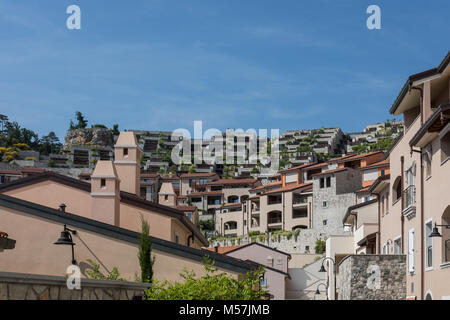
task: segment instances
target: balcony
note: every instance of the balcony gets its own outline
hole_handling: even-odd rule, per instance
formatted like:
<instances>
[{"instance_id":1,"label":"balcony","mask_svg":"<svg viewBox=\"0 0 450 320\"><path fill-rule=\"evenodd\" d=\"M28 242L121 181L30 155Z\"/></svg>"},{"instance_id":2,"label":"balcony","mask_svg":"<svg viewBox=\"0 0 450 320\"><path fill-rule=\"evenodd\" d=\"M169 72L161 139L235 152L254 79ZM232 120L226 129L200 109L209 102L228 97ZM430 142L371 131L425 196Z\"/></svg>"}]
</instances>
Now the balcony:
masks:
<instances>
[{"instance_id":1,"label":"balcony","mask_svg":"<svg viewBox=\"0 0 450 320\"><path fill-rule=\"evenodd\" d=\"M415 216L416 212L416 200L415 193L416 195L415 186L413 185L409 185L403 192L403 200L402 198L403 204L403 215L407 217L409 221L410 220Z\"/></svg>"}]
</instances>

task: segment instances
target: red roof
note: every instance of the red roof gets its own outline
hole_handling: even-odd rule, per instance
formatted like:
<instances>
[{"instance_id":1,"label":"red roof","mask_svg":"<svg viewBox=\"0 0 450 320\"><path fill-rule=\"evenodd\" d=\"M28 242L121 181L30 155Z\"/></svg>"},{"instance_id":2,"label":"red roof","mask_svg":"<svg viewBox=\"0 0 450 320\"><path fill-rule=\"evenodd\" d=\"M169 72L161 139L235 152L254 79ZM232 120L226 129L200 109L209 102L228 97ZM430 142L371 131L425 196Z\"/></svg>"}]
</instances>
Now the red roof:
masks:
<instances>
[{"instance_id":1,"label":"red roof","mask_svg":"<svg viewBox=\"0 0 450 320\"><path fill-rule=\"evenodd\" d=\"M208 177L217 176L217 174L215 173L192 173L188 174L183 174L179 177L183 179L186 178L191 178Z\"/></svg>"},{"instance_id":2,"label":"red roof","mask_svg":"<svg viewBox=\"0 0 450 320\"><path fill-rule=\"evenodd\" d=\"M193 212L197 210L197 207L195 206L182 205L179 205L175 207L177 208L175 209L179 209L178 210L186 212L186 211Z\"/></svg>"},{"instance_id":3,"label":"red roof","mask_svg":"<svg viewBox=\"0 0 450 320\"><path fill-rule=\"evenodd\" d=\"M341 157L340 158L330 159L329 162L343 162L359 160L363 158L371 156L375 154L382 153L384 152L382 151L374 151L376 152L372 152L361 154L353 154Z\"/></svg>"},{"instance_id":4,"label":"red roof","mask_svg":"<svg viewBox=\"0 0 450 320\"><path fill-rule=\"evenodd\" d=\"M324 171L320 173L313 174L312 176L317 176L324 175L328 174L335 173L343 171L345 171L349 168L338 168L336 169Z\"/></svg>"},{"instance_id":5,"label":"red roof","mask_svg":"<svg viewBox=\"0 0 450 320\"><path fill-rule=\"evenodd\" d=\"M299 184L289 185L284 187L273 190L268 191L262 194L263 195L271 194L281 192L285 192L295 190L299 188L310 186L312 185L312 182L307 182L309 183Z\"/></svg>"},{"instance_id":6,"label":"red roof","mask_svg":"<svg viewBox=\"0 0 450 320\"><path fill-rule=\"evenodd\" d=\"M159 174L153 173L141 173L141 178L159 178L160 176Z\"/></svg>"},{"instance_id":7,"label":"red roof","mask_svg":"<svg viewBox=\"0 0 450 320\"><path fill-rule=\"evenodd\" d=\"M0 170L0 174L6 174L21 175L22 173L21 171L13 170Z\"/></svg>"},{"instance_id":8,"label":"red roof","mask_svg":"<svg viewBox=\"0 0 450 320\"><path fill-rule=\"evenodd\" d=\"M218 180L217 180L206 183L206 185L232 185L249 184L253 184L259 181L256 179L220 179Z\"/></svg>"},{"instance_id":9,"label":"red roof","mask_svg":"<svg viewBox=\"0 0 450 320\"><path fill-rule=\"evenodd\" d=\"M380 161L372 164L365 167L362 167L361 170L364 170L374 168L381 166L382 167L387 166L391 165L390 164L389 160L382 160L384 161Z\"/></svg>"},{"instance_id":10,"label":"red roof","mask_svg":"<svg viewBox=\"0 0 450 320\"><path fill-rule=\"evenodd\" d=\"M191 196L195 196L212 195L222 195L222 192L220 191L212 191L210 192L203 192L191 193L187 195L188 197Z\"/></svg>"},{"instance_id":11,"label":"red roof","mask_svg":"<svg viewBox=\"0 0 450 320\"><path fill-rule=\"evenodd\" d=\"M234 250L243 246L244 245L236 245L234 246L229 246L223 247L219 246L218 249L218 253L221 254L225 254L229 252L230 251ZM215 252L215 248L205 248L210 251Z\"/></svg>"}]
</instances>

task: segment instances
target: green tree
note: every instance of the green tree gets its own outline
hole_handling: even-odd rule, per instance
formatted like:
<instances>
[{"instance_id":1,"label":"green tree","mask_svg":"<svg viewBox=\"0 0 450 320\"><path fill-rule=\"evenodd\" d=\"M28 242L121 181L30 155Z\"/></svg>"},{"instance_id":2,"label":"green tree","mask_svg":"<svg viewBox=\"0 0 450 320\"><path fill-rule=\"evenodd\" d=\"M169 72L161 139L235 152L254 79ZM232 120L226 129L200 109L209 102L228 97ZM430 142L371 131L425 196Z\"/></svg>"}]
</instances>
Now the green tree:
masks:
<instances>
[{"instance_id":1,"label":"green tree","mask_svg":"<svg viewBox=\"0 0 450 320\"><path fill-rule=\"evenodd\" d=\"M120 133L119 129L119 125L118 124L114 124L111 130L112 134L115 135L119 135Z\"/></svg>"},{"instance_id":2,"label":"green tree","mask_svg":"<svg viewBox=\"0 0 450 320\"><path fill-rule=\"evenodd\" d=\"M47 155L51 153L57 153L61 150L62 146L59 139L53 131L52 131L47 135L42 137L39 142L39 151L43 154Z\"/></svg>"},{"instance_id":3,"label":"green tree","mask_svg":"<svg viewBox=\"0 0 450 320\"><path fill-rule=\"evenodd\" d=\"M248 272L244 278L239 280L225 273L218 273L218 269L214 267L214 262L209 256L205 256L204 263L205 275L197 279L195 272L186 270L180 275L184 282L172 282L166 281L162 282L154 281L151 288L145 291L145 299L152 300L260 300L268 292L260 284L260 277L265 273L262 268Z\"/></svg>"},{"instance_id":4,"label":"green tree","mask_svg":"<svg viewBox=\"0 0 450 320\"><path fill-rule=\"evenodd\" d=\"M148 223L141 214L141 221L142 229L139 240L139 250L138 257L141 269L141 281L144 282L151 283L153 280L153 269L154 259L151 255L152 249L152 243L151 239L149 235L149 230L150 228Z\"/></svg>"}]
</instances>

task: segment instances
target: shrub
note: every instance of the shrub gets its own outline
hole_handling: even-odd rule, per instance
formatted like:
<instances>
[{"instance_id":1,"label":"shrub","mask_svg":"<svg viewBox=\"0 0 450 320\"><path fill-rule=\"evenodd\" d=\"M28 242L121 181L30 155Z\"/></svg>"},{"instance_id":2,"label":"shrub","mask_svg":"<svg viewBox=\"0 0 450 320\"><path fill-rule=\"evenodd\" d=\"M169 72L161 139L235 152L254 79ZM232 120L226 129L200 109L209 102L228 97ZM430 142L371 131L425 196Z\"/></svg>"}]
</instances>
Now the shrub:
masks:
<instances>
[{"instance_id":1,"label":"shrub","mask_svg":"<svg viewBox=\"0 0 450 320\"><path fill-rule=\"evenodd\" d=\"M100 266L92 260L87 258L87 262L91 265L92 269L86 269L86 273L89 278L103 280L113 280L126 281L125 279L121 278L120 279L120 274L117 267L113 267L112 271L107 273L109 274L108 275L104 275L100 270Z\"/></svg>"},{"instance_id":2,"label":"shrub","mask_svg":"<svg viewBox=\"0 0 450 320\"><path fill-rule=\"evenodd\" d=\"M206 274L198 279L193 271L184 270L180 275L184 282L172 282L166 281L162 282L154 281L151 288L145 291L145 299L150 300L261 300L262 296L268 292L260 286L260 276L264 273L264 269L260 268L254 271L250 271L240 280L235 279L234 277L225 273L217 273L218 269L214 267L214 261L209 256L205 256L203 265Z\"/></svg>"},{"instance_id":3,"label":"shrub","mask_svg":"<svg viewBox=\"0 0 450 320\"><path fill-rule=\"evenodd\" d=\"M315 247L315 253L318 254L323 254L325 252L326 248L326 242L325 240L317 239Z\"/></svg>"}]
</instances>

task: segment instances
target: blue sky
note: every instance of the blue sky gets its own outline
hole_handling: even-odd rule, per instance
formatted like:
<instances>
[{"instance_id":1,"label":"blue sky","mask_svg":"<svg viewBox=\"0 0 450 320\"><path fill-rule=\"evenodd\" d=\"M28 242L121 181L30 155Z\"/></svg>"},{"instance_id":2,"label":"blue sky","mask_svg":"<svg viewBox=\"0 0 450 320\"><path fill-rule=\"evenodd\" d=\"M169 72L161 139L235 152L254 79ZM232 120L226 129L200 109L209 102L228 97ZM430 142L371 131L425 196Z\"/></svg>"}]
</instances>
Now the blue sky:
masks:
<instances>
[{"instance_id":1,"label":"blue sky","mask_svg":"<svg viewBox=\"0 0 450 320\"><path fill-rule=\"evenodd\" d=\"M62 0L18 1L0 0L0 112L42 135L52 130L63 137L76 110L82 111L91 124L100 123L110 126L117 122L122 129L172 130L178 128L192 129L194 120L203 120L203 128L265 128L294 129L338 126L349 132L362 130L366 124L391 119L388 110L409 75L437 66L450 48L444 39L450 32L448 17L450 6L449 0L417 1L378 1L346 0L334 1L198 0L68 1ZM366 28L366 8L371 4L380 5L382 15L382 29L373 31ZM82 13L82 30L66 29L66 8L73 3L79 5Z\"/></svg>"}]
</instances>

